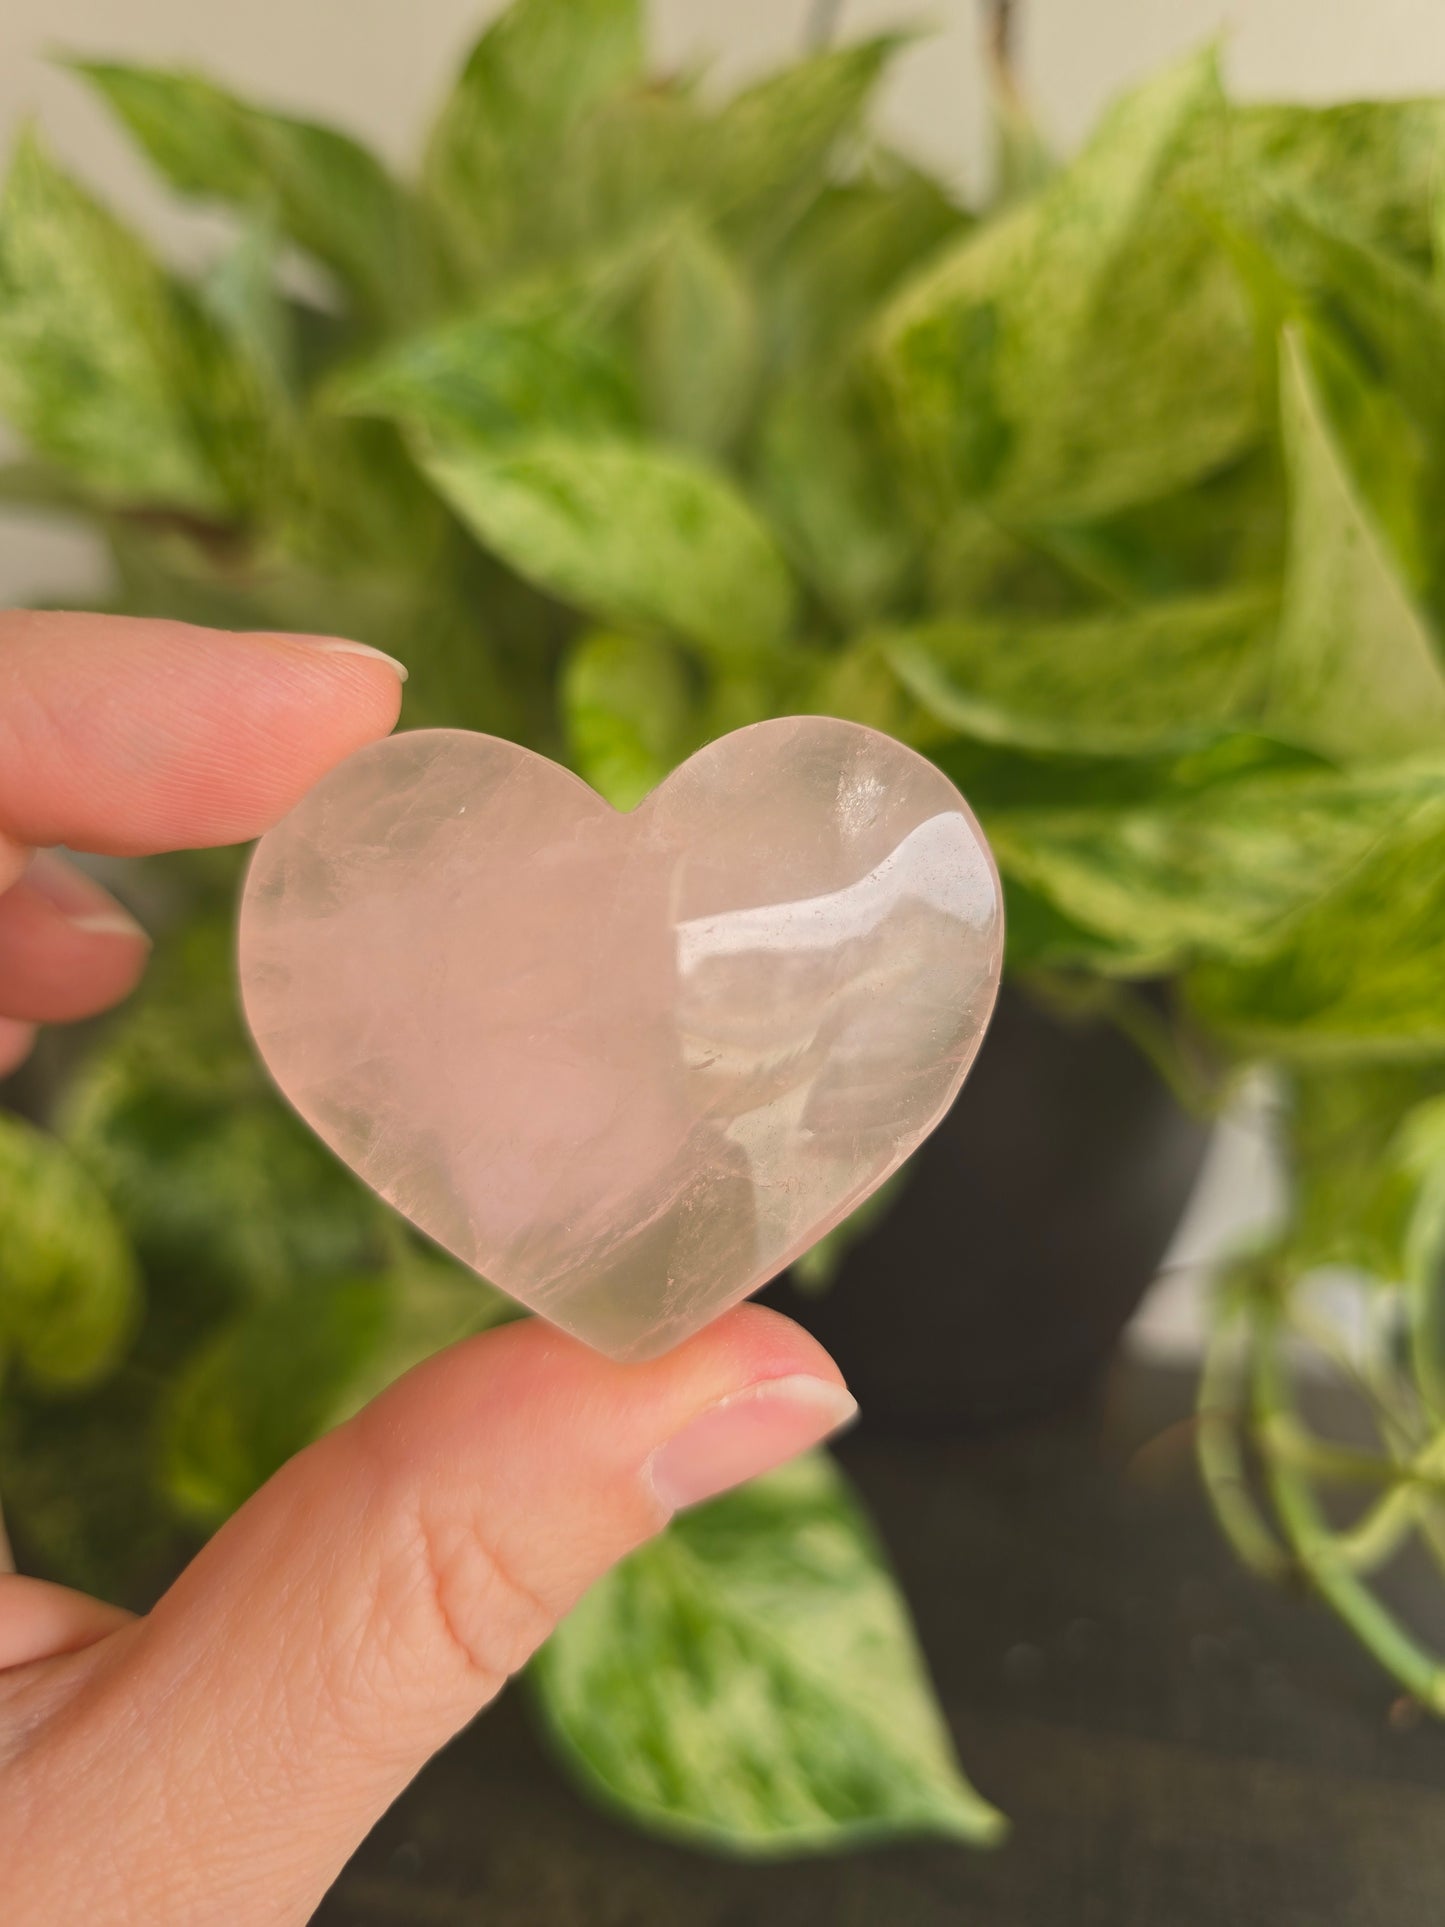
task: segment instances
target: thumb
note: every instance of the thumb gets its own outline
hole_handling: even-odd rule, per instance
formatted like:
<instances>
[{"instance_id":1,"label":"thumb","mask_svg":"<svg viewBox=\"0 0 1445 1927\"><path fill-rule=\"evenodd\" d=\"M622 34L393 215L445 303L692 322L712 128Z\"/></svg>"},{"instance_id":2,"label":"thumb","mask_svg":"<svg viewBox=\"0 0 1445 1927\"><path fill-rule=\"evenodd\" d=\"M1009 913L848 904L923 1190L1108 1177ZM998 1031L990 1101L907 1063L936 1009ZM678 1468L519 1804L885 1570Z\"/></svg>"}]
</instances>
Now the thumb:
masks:
<instances>
[{"instance_id":1,"label":"thumb","mask_svg":"<svg viewBox=\"0 0 1445 1927\"><path fill-rule=\"evenodd\" d=\"M782 1462L840 1426L855 1409L831 1362L810 1337L775 1313L744 1305L660 1360L617 1366L538 1322L519 1323L463 1344L415 1369L364 1412L295 1458L219 1533L152 1613L99 1643L62 1706L33 1731L27 1754L25 1864L41 1870L51 1857L34 1835L52 1812L65 1833L54 1849L73 1864L73 1842L105 1839L112 1848L80 1877L94 1886L65 1899L76 1917L251 1921L304 1921L358 1841L423 1763L500 1689L595 1578L663 1526L671 1512Z\"/></svg>"}]
</instances>

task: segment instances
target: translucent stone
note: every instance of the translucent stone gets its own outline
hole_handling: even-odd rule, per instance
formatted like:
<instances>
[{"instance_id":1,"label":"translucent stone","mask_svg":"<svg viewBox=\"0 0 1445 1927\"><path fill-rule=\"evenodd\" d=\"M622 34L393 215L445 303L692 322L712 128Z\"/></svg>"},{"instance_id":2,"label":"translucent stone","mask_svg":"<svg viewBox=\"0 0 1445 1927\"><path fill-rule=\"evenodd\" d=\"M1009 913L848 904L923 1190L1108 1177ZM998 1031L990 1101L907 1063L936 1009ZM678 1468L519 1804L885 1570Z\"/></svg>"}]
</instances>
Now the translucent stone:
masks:
<instances>
[{"instance_id":1,"label":"translucent stone","mask_svg":"<svg viewBox=\"0 0 1445 1927\"><path fill-rule=\"evenodd\" d=\"M333 1150L424 1233L527 1306L611 1356L636 1360L668 1348L787 1266L890 1175L946 1113L976 1053L995 999L1002 951L1001 889L984 839L961 796L935 767L886 736L844 721L797 717L743 728L698 752L631 813L620 814L560 765L503 740L452 730L408 732L362 750L329 775L258 845L247 883L239 931L243 997L255 1040L283 1093Z\"/></svg>"}]
</instances>

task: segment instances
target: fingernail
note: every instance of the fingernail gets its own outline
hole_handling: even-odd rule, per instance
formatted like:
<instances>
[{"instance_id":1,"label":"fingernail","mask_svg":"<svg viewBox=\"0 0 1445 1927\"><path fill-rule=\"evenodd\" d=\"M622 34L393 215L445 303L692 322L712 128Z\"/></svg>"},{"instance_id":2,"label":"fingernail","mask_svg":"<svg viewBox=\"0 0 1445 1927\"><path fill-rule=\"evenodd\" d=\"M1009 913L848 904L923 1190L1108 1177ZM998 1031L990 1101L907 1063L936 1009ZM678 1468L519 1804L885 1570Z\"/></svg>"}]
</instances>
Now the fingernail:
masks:
<instances>
[{"instance_id":1,"label":"fingernail","mask_svg":"<svg viewBox=\"0 0 1445 1927\"><path fill-rule=\"evenodd\" d=\"M90 914L70 915L67 919L72 928L88 934L124 937L149 943L150 938L139 923L118 906L112 910Z\"/></svg>"},{"instance_id":2,"label":"fingernail","mask_svg":"<svg viewBox=\"0 0 1445 1927\"><path fill-rule=\"evenodd\" d=\"M717 1402L653 1452L644 1471L658 1500L670 1512L697 1503L782 1464L844 1426L857 1412L857 1403L846 1389L834 1382L800 1374L766 1381Z\"/></svg>"},{"instance_id":3,"label":"fingernail","mask_svg":"<svg viewBox=\"0 0 1445 1927\"><path fill-rule=\"evenodd\" d=\"M388 665L403 684L409 679L409 672L406 666L396 658L375 647L347 639L313 636L294 638L323 653L350 654L378 660Z\"/></svg>"},{"instance_id":4,"label":"fingernail","mask_svg":"<svg viewBox=\"0 0 1445 1927\"><path fill-rule=\"evenodd\" d=\"M138 922L118 902L76 868L44 851L33 856L24 874L25 885L50 904L73 929L89 935L120 937L149 944L151 939Z\"/></svg>"}]
</instances>

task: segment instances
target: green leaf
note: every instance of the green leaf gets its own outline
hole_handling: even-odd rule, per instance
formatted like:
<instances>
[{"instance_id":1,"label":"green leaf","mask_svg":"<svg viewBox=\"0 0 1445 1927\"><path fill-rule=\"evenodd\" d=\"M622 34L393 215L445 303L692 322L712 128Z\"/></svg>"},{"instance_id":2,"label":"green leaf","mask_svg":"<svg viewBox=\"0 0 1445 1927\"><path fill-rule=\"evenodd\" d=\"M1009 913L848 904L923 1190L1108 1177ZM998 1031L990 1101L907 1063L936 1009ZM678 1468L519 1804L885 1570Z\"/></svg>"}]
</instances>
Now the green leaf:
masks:
<instances>
[{"instance_id":1,"label":"green leaf","mask_svg":"<svg viewBox=\"0 0 1445 1927\"><path fill-rule=\"evenodd\" d=\"M737 94L719 112L709 132L707 172L702 188L708 204L742 238L757 243L773 240L792 224L825 184L831 164L845 140L860 133L867 108L890 61L907 42L906 35L886 34L820 52L771 74Z\"/></svg>"},{"instance_id":2,"label":"green leaf","mask_svg":"<svg viewBox=\"0 0 1445 1927\"><path fill-rule=\"evenodd\" d=\"M816 663L811 680L805 684L796 703L797 713L833 716L874 728L924 750L945 733L937 729L913 702L870 636L866 636L840 651L828 653Z\"/></svg>"},{"instance_id":3,"label":"green leaf","mask_svg":"<svg viewBox=\"0 0 1445 1927\"><path fill-rule=\"evenodd\" d=\"M1242 176L1259 178L1272 192L1287 193L1307 203L1323 221L1425 266L1431 254L1430 207L1440 176L1440 156L1445 140L1445 101L1435 99L1351 101L1324 107L1274 104L1235 107L1227 129L1230 168Z\"/></svg>"},{"instance_id":4,"label":"green leaf","mask_svg":"<svg viewBox=\"0 0 1445 1927\"><path fill-rule=\"evenodd\" d=\"M1445 766L1401 764L1378 783L1393 785L1401 802L1410 801L1402 820L1388 827L1362 797L1359 826L1377 830L1343 874L1302 847L1298 859L1312 879L1312 900L1263 953L1201 967L1191 982L1192 1001L1201 1014L1246 1050L1298 1057L1369 1060L1406 1060L1445 1055Z\"/></svg>"},{"instance_id":5,"label":"green leaf","mask_svg":"<svg viewBox=\"0 0 1445 1927\"><path fill-rule=\"evenodd\" d=\"M370 151L337 130L252 105L200 75L111 62L74 61L67 63L105 99L168 182L182 193L255 210L274 220L281 232L330 268L372 315L403 317L425 300L423 245L404 192Z\"/></svg>"},{"instance_id":6,"label":"green leaf","mask_svg":"<svg viewBox=\"0 0 1445 1927\"><path fill-rule=\"evenodd\" d=\"M802 376L775 392L760 429L756 459L758 491L795 568L844 627L861 626L879 615L918 568L921 546L865 395L842 374L825 383Z\"/></svg>"},{"instance_id":7,"label":"green leaf","mask_svg":"<svg viewBox=\"0 0 1445 1927\"><path fill-rule=\"evenodd\" d=\"M1290 534L1280 623L1266 714L1273 725L1326 752L1351 759L1407 752L1445 742L1445 678L1436 645L1362 504L1328 424L1303 344L1293 331L1286 333L1282 351L1281 396L1285 453L1291 490Z\"/></svg>"},{"instance_id":8,"label":"green leaf","mask_svg":"<svg viewBox=\"0 0 1445 1927\"><path fill-rule=\"evenodd\" d=\"M93 1180L65 1145L10 1114L0 1113L0 1362L9 1353L18 1354L35 1378L55 1387L80 1386L106 1373L131 1332L138 1306L138 1278L133 1256L122 1230Z\"/></svg>"},{"instance_id":9,"label":"green leaf","mask_svg":"<svg viewBox=\"0 0 1445 1927\"><path fill-rule=\"evenodd\" d=\"M161 1475L169 1499L183 1514L211 1527L220 1522L294 1454L367 1403L412 1366L463 1337L517 1315L517 1307L460 1265L404 1242L391 1270L296 1279L283 1294L252 1303L219 1329L191 1358L168 1390L161 1422Z\"/></svg>"},{"instance_id":10,"label":"green leaf","mask_svg":"<svg viewBox=\"0 0 1445 1927\"><path fill-rule=\"evenodd\" d=\"M572 759L580 774L618 809L630 810L697 746L701 734L694 690L676 651L657 639L593 631L579 640L565 664L561 687L561 705Z\"/></svg>"},{"instance_id":11,"label":"green leaf","mask_svg":"<svg viewBox=\"0 0 1445 1927\"><path fill-rule=\"evenodd\" d=\"M878 646L912 696L939 723L960 734L1031 749L1124 754L1181 744L1249 715L1261 696L1261 668L1276 612L1272 598L1249 592L1153 604L1107 616L1055 623L941 621L883 635Z\"/></svg>"},{"instance_id":12,"label":"green leaf","mask_svg":"<svg viewBox=\"0 0 1445 1927\"><path fill-rule=\"evenodd\" d=\"M929 256L972 226L971 219L932 178L893 154L876 155L867 174L823 188L789 234L788 245L771 260L758 288L768 361L782 374L793 371L815 380L854 347L882 301Z\"/></svg>"},{"instance_id":13,"label":"green leaf","mask_svg":"<svg viewBox=\"0 0 1445 1927\"><path fill-rule=\"evenodd\" d=\"M423 464L437 488L489 548L537 586L607 622L673 633L722 661L747 661L781 645L792 617L792 589L785 566L768 531L726 476L690 456L637 442L575 439L559 435L538 438L500 454L459 442L439 447L423 456Z\"/></svg>"},{"instance_id":14,"label":"green leaf","mask_svg":"<svg viewBox=\"0 0 1445 1927\"><path fill-rule=\"evenodd\" d=\"M1423 992L1433 953L1445 939L1445 920L1432 932L1424 906L1406 897L1389 909L1378 939L1329 909L1337 896L1360 895L1349 916L1377 915L1396 873L1422 834L1445 819L1445 768L1437 763L1334 772L1262 774L1162 791L1131 806L986 811L985 827L1007 881L1017 880L1101 943L1057 958L1136 975L1174 971L1195 958L1230 960L1196 979L1200 996L1218 1021L1242 1019L1247 985L1272 981L1264 965L1245 965L1243 958L1268 958L1286 930L1284 955L1382 1006L1402 978L1419 974ZM1281 1021L1308 1022L1308 994L1303 983L1280 990L1275 1000ZM1386 962L1392 943L1403 947L1396 966L1374 985L1370 972Z\"/></svg>"},{"instance_id":15,"label":"green leaf","mask_svg":"<svg viewBox=\"0 0 1445 1927\"><path fill-rule=\"evenodd\" d=\"M578 436L626 430L636 425L639 410L630 374L587 318L527 304L518 312L483 313L407 339L378 357L343 373L331 387L332 404L352 413L387 417L411 428L442 436L464 435L481 443L499 443L550 427Z\"/></svg>"},{"instance_id":16,"label":"green leaf","mask_svg":"<svg viewBox=\"0 0 1445 1927\"><path fill-rule=\"evenodd\" d=\"M532 1671L550 1730L587 1787L642 1825L686 1841L750 1856L824 1850L869 1837L930 1833L986 1845L1001 1838L1005 1822L961 1779L895 1585L865 1520L829 1459L817 1453L687 1515L597 1585L552 1636Z\"/></svg>"},{"instance_id":17,"label":"green leaf","mask_svg":"<svg viewBox=\"0 0 1445 1927\"><path fill-rule=\"evenodd\" d=\"M519 1314L510 1300L449 1258L407 1245L390 1271L297 1280L285 1294L250 1305L199 1348L170 1387L161 1417L162 1482L176 1510L211 1527L234 1511L285 1462L436 1351Z\"/></svg>"},{"instance_id":18,"label":"green leaf","mask_svg":"<svg viewBox=\"0 0 1445 1927\"><path fill-rule=\"evenodd\" d=\"M1276 449L1261 446L1240 461L1196 483L1094 523L1032 532L1034 543L1097 592L1102 589L1110 600L1127 604L1224 592L1277 590L1285 543L1285 504Z\"/></svg>"},{"instance_id":19,"label":"green leaf","mask_svg":"<svg viewBox=\"0 0 1445 1927\"><path fill-rule=\"evenodd\" d=\"M756 315L752 292L735 259L700 223L683 219L666 235L644 292L639 345L651 423L660 435L710 454L721 454L732 443L746 415L757 367Z\"/></svg>"},{"instance_id":20,"label":"green leaf","mask_svg":"<svg viewBox=\"0 0 1445 1927\"><path fill-rule=\"evenodd\" d=\"M1291 1259L1302 1268L1342 1264L1386 1280L1404 1279L1419 1180L1397 1148L1403 1121L1442 1090L1440 1065L1411 1065L1301 1066L1292 1073L1283 1118L1286 1153L1293 1176L1293 1201L1288 1241Z\"/></svg>"},{"instance_id":21,"label":"green leaf","mask_svg":"<svg viewBox=\"0 0 1445 1927\"><path fill-rule=\"evenodd\" d=\"M927 576L925 608L971 617L983 610L1044 619L1097 612L1101 602L1099 582L1091 568L1081 574L1073 556L1042 537L1039 531L1004 525L986 506L968 501L943 513L926 551ZM1117 603L1120 597L1110 594L1108 602Z\"/></svg>"},{"instance_id":22,"label":"green leaf","mask_svg":"<svg viewBox=\"0 0 1445 1927\"><path fill-rule=\"evenodd\" d=\"M365 601L368 587L377 587L394 608L407 608L436 599L439 575L460 553L453 522L419 472L396 425L316 408L306 413L288 495L272 504L268 520L269 547L250 558L253 567L232 579L237 587L270 591L269 576L291 570L325 574L339 602ZM334 616L321 622L329 632L339 618ZM209 573L224 582L227 574L212 567Z\"/></svg>"},{"instance_id":23,"label":"green leaf","mask_svg":"<svg viewBox=\"0 0 1445 1927\"><path fill-rule=\"evenodd\" d=\"M157 1375L126 1360L91 1389L59 1398L16 1374L5 1384L0 1401L0 1483L6 1518L33 1574L141 1611L146 1610L194 1548L180 1538L158 1484L154 1445Z\"/></svg>"},{"instance_id":24,"label":"green leaf","mask_svg":"<svg viewBox=\"0 0 1445 1927\"><path fill-rule=\"evenodd\" d=\"M277 405L290 405L299 393L300 382L293 313L279 290L279 237L269 220L259 216L246 224L233 247L207 272L198 289L203 307Z\"/></svg>"},{"instance_id":25,"label":"green leaf","mask_svg":"<svg viewBox=\"0 0 1445 1927\"><path fill-rule=\"evenodd\" d=\"M388 1282L379 1274L337 1278L315 1277L284 1295L259 1301L224 1328L197 1353L170 1389L162 1416L161 1447L162 1477L168 1497L182 1513L211 1526L227 1516L296 1452L326 1429L348 1388L380 1341L387 1312Z\"/></svg>"},{"instance_id":26,"label":"green leaf","mask_svg":"<svg viewBox=\"0 0 1445 1927\"><path fill-rule=\"evenodd\" d=\"M0 208L0 412L39 456L58 464L100 496L212 512L226 508L230 491L201 414L224 416L232 406L231 379L192 300L165 275L134 236L51 162L33 135L25 135L16 151Z\"/></svg>"},{"instance_id":27,"label":"green leaf","mask_svg":"<svg viewBox=\"0 0 1445 1927\"><path fill-rule=\"evenodd\" d=\"M1445 304L1427 278L1396 259L1320 224L1293 202L1260 197L1255 181L1229 181L1214 217L1254 303L1268 379L1277 387L1280 328L1293 325L1322 407L1358 494L1414 594L1440 596L1433 529L1445 496Z\"/></svg>"},{"instance_id":28,"label":"green leaf","mask_svg":"<svg viewBox=\"0 0 1445 1927\"><path fill-rule=\"evenodd\" d=\"M1167 492L1226 463L1259 433L1260 414L1247 311L1227 264L1200 220L1173 191L1178 168L1222 110L1213 60L1203 57L1167 71L1111 108L1084 153L1043 192L977 230L901 293L883 317L877 352L905 442L942 505L987 498L1002 515L1029 522L1091 517Z\"/></svg>"},{"instance_id":29,"label":"green leaf","mask_svg":"<svg viewBox=\"0 0 1445 1927\"><path fill-rule=\"evenodd\" d=\"M665 233L680 218L699 215L751 258L788 232L825 186L832 162L861 125L871 93L898 39L895 35L831 51L766 78L709 114L689 82L662 80L643 86L637 8L614 0L590 0L576 8L560 0L522 0L484 35L444 112L429 150L426 181L467 285L495 287L499 275L541 262L568 260L623 238Z\"/></svg>"},{"instance_id":30,"label":"green leaf","mask_svg":"<svg viewBox=\"0 0 1445 1927\"><path fill-rule=\"evenodd\" d=\"M1141 810L1187 808L1200 801L1208 810L1216 797L1232 793L1239 785L1276 780L1338 780L1336 766L1311 752L1249 729L1208 732L1198 742L1153 753L1137 750L1127 755L1077 754L1064 750L1033 751L948 734L913 705L915 722L909 739L921 743L942 769L992 817L1100 820Z\"/></svg>"},{"instance_id":31,"label":"green leaf","mask_svg":"<svg viewBox=\"0 0 1445 1927\"><path fill-rule=\"evenodd\" d=\"M230 890L215 917L193 917L185 931L160 945L146 983L102 1046L92 1052L67 1092L60 1119L63 1136L103 1191L151 1273L183 1274L197 1291L222 1297L279 1293L291 1279L363 1267L377 1258L384 1209L281 1101L267 1078L242 1026L235 992Z\"/></svg>"},{"instance_id":32,"label":"green leaf","mask_svg":"<svg viewBox=\"0 0 1445 1927\"><path fill-rule=\"evenodd\" d=\"M1276 357L1278 329L1292 319L1308 323L1311 335L1328 334L1355 360L1361 376L1396 388L1436 426L1445 410L1445 370L1440 367L1441 340L1445 330L1445 302L1429 278L1412 266L1339 230L1332 220L1317 218L1300 202L1261 193L1258 181L1225 176L1213 213L1258 306L1270 357Z\"/></svg>"},{"instance_id":33,"label":"green leaf","mask_svg":"<svg viewBox=\"0 0 1445 1927\"><path fill-rule=\"evenodd\" d=\"M516 201L525 214L487 264L473 260L469 282L489 296L503 277L524 281L536 276L571 275L586 296L597 297L609 257L653 257L661 240L678 220L707 214L698 181L708 124L693 80L685 77L650 80L600 102L535 159L533 184Z\"/></svg>"},{"instance_id":34,"label":"green leaf","mask_svg":"<svg viewBox=\"0 0 1445 1927\"><path fill-rule=\"evenodd\" d=\"M570 166L565 144L587 117L642 77L644 38L639 0L514 0L473 46L429 138L423 184L469 278L484 276L509 251L527 242L527 228L552 201Z\"/></svg>"}]
</instances>

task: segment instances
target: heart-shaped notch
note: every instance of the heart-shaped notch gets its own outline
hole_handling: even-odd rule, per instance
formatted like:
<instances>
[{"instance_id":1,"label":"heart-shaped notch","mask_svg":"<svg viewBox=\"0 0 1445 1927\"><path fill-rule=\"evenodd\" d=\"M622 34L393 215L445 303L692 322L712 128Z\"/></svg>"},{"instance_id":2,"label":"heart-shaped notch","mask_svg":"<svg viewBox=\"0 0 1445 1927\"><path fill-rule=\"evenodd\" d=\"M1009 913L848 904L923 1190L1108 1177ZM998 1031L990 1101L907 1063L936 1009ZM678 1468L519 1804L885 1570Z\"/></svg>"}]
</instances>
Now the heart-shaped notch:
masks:
<instances>
[{"instance_id":1,"label":"heart-shaped notch","mask_svg":"<svg viewBox=\"0 0 1445 1927\"><path fill-rule=\"evenodd\" d=\"M510 742L452 729L404 733L363 749L331 773L256 848L241 910L240 953L244 1006L257 1043L282 1092L329 1146L414 1225L519 1301L616 1359L640 1359L667 1349L786 1267L885 1180L944 1116L977 1052L995 1001L1002 956L1002 892L985 840L961 795L935 767L889 737L845 721L805 716L748 726L703 748L629 814L619 813L565 768Z\"/></svg>"}]
</instances>

